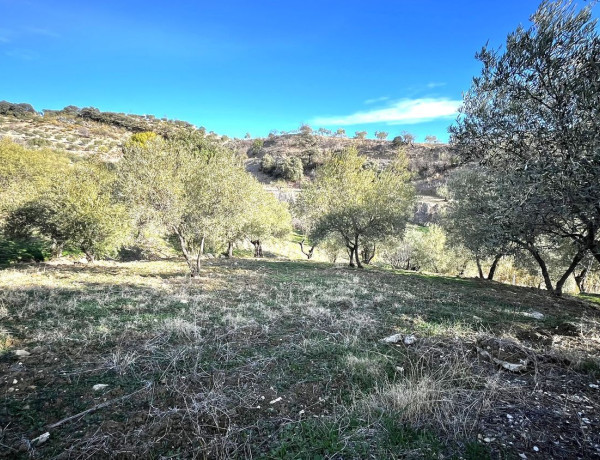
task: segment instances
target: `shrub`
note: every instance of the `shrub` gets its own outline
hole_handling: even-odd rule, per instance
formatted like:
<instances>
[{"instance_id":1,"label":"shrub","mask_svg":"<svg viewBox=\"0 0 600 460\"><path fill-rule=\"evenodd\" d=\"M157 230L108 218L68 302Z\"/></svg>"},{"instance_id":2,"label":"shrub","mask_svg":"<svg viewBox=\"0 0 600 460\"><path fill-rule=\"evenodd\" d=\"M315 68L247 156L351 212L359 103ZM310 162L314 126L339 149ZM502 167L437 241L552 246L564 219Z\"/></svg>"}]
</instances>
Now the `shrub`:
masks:
<instances>
[{"instance_id":1,"label":"shrub","mask_svg":"<svg viewBox=\"0 0 600 460\"><path fill-rule=\"evenodd\" d=\"M302 160L297 157L287 157L278 161L275 170L275 176L280 177L286 180L293 181L298 181L302 179L303 175L303 167Z\"/></svg>"},{"instance_id":2,"label":"shrub","mask_svg":"<svg viewBox=\"0 0 600 460\"><path fill-rule=\"evenodd\" d=\"M262 171L268 174L270 174L274 171L276 166L276 162L272 155L269 154L265 154L262 159L260 167Z\"/></svg>"}]
</instances>

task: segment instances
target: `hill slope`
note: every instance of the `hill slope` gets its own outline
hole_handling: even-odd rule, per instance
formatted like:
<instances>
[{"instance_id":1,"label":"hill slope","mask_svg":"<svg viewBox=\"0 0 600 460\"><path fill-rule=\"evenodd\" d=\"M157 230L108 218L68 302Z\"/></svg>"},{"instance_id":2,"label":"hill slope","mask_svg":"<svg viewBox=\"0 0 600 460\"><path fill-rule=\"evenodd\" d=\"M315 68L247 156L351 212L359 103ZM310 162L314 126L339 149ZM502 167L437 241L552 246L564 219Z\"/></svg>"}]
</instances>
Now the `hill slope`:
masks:
<instances>
[{"instance_id":1,"label":"hill slope","mask_svg":"<svg viewBox=\"0 0 600 460\"><path fill-rule=\"evenodd\" d=\"M259 150L254 147L256 139L232 139L212 133L206 134L232 149L245 159L248 170L273 191L277 191L283 199L293 199L299 190L299 184L289 183L283 184L274 177L263 173L260 168L261 159L266 155L274 157L300 157L305 165L305 173L310 179L319 160L329 152L354 145L361 153L377 163L384 163L390 160L400 147L407 155L419 198L416 221L427 221L433 218L444 200L438 193L438 188L444 184L448 173L455 165L456 159L452 150L445 144L409 144L403 145L393 141L364 139L352 139L303 133L272 135L259 141L263 144ZM7 137L31 148L48 148L62 150L81 156L98 155L109 161L119 161L122 146L134 132L153 131L165 136L176 130L189 129L200 129L184 121L161 119L150 116L105 112L92 108L81 109L71 106L61 110L49 110L39 113L26 104L15 104L0 102L0 136Z\"/></svg>"},{"instance_id":2,"label":"hill slope","mask_svg":"<svg viewBox=\"0 0 600 460\"><path fill-rule=\"evenodd\" d=\"M600 441L600 328L598 308L570 297L556 298L544 292L483 281L448 278L374 269L358 271L328 264L239 259L207 261L202 279L191 283L182 262L102 263L95 266L77 266L58 262L0 271L2 330L0 369L6 391L0 407L0 454L10 458L102 458L116 455L125 458L428 458L532 458L598 458ZM44 443L32 441L47 431L51 437Z\"/></svg>"}]
</instances>

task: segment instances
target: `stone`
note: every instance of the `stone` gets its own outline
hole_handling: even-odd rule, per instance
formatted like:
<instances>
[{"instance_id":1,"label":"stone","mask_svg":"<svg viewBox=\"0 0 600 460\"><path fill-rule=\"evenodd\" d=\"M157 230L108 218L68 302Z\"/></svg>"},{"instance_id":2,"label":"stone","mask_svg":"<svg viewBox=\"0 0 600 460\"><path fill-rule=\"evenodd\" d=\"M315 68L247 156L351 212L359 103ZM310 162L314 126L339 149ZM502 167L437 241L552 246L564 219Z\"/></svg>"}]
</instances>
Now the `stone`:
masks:
<instances>
[{"instance_id":1,"label":"stone","mask_svg":"<svg viewBox=\"0 0 600 460\"><path fill-rule=\"evenodd\" d=\"M269 404L274 404L281 401L282 399L282 397L279 397L269 402Z\"/></svg>"},{"instance_id":2,"label":"stone","mask_svg":"<svg viewBox=\"0 0 600 460\"><path fill-rule=\"evenodd\" d=\"M92 387L94 391L99 391L104 389L109 386L107 385L109 384L96 384Z\"/></svg>"},{"instance_id":3,"label":"stone","mask_svg":"<svg viewBox=\"0 0 600 460\"><path fill-rule=\"evenodd\" d=\"M391 344L400 342L403 338L402 334L395 334L382 339L381 338L381 342L386 343L391 343Z\"/></svg>"},{"instance_id":4,"label":"stone","mask_svg":"<svg viewBox=\"0 0 600 460\"><path fill-rule=\"evenodd\" d=\"M44 443L49 439L50 435L50 433L48 432L43 433L43 434L32 440L32 444L36 446L38 446Z\"/></svg>"},{"instance_id":5,"label":"stone","mask_svg":"<svg viewBox=\"0 0 600 460\"><path fill-rule=\"evenodd\" d=\"M417 339L414 335L409 335L405 337L403 341L405 345L411 345L415 343Z\"/></svg>"},{"instance_id":6,"label":"stone","mask_svg":"<svg viewBox=\"0 0 600 460\"><path fill-rule=\"evenodd\" d=\"M32 354L25 350L21 350L20 348L20 350L16 350L14 351L14 355L18 357L27 357L31 355L29 354Z\"/></svg>"}]
</instances>

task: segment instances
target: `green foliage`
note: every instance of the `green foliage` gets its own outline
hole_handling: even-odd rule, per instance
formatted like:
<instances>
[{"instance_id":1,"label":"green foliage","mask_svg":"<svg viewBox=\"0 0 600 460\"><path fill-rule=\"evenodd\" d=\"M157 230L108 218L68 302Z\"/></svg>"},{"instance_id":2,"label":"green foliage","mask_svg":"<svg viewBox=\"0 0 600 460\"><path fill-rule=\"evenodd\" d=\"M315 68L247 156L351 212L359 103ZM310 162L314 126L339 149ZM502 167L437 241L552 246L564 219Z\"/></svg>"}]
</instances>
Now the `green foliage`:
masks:
<instances>
[{"instance_id":1,"label":"green foliage","mask_svg":"<svg viewBox=\"0 0 600 460\"><path fill-rule=\"evenodd\" d=\"M490 189L496 198L481 217L493 234L499 233L516 245L529 252L539 265L547 289L560 294L564 283L589 250L600 262L600 181L600 138L596 135L600 130L600 72L597 64L600 51L600 38L589 6L578 11L571 2L544 1L531 18L533 24L528 30L520 26L508 36L505 49L496 50L485 47L477 55L483 66L481 76L474 79L472 87L466 95L457 124L451 128L452 141L459 151L463 161L476 160L482 164L483 186L477 193L486 195ZM567 243L573 246L573 257L555 286L542 253L548 247L558 248Z\"/></svg>"},{"instance_id":2,"label":"green foliage","mask_svg":"<svg viewBox=\"0 0 600 460\"><path fill-rule=\"evenodd\" d=\"M146 145L149 141L157 137L157 134L151 131L146 131L144 132L136 133L132 134L128 141L127 141L126 145L138 145L142 146Z\"/></svg>"},{"instance_id":3,"label":"green foliage","mask_svg":"<svg viewBox=\"0 0 600 460\"><path fill-rule=\"evenodd\" d=\"M253 142L249 152L252 155L257 155L261 153L264 146L264 140L262 139L255 139Z\"/></svg>"},{"instance_id":4,"label":"green foliage","mask_svg":"<svg viewBox=\"0 0 600 460\"><path fill-rule=\"evenodd\" d=\"M48 255L48 247L42 240L36 239L31 239L13 240L0 237L0 267L6 265L18 262L35 262L43 261Z\"/></svg>"},{"instance_id":5,"label":"green foliage","mask_svg":"<svg viewBox=\"0 0 600 460\"><path fill-rule=\"evenodd\" d=\"M204 137L193 135L168 140L154 139L143 146L135 145L127 146L119 166L119 190L124 200L128 203L131 214L138 227L152 225L163 233L175 235L179 248L183 253L193 276L198 274L200 267L200 257L206 244L216 247L225 242L233 242L245 237L263 238L278 234L281 227L289 228L289 215L273 196L264 191L258 182L247 173L240 159L230 151Z\"/></svg>"},{"instance_id":6,"label":"green foliage","mask_svg":"<svg viewBox=\"0 0 600 460\"><path fill-rule=\"evenodd\" d=\"M342 240L344 244L355 256L356 261L359 266L358 251L360 240L375 240L402 232L405 226L412 207L414 192L408 181L410 176L407 170L406 157L400 156L386 168L379 172L371 168L367 168L366 158L359 155L355 147L333 154L317 172L315 181L308 185L298 199L297 210L309 229L309 235L316 243L336 233Z\"/></svg>"},{"instance_id":7,"label":"green foliage","mask_svg":"<svg viewBox=\"0 0 600 460\"><path fill-rule=\"evenodd\" d=\"M365 139L367 134L367 131L356 131L355 134L355 139Z\"/></svg>"},{"instance_id":8,"label":"green foliage","mask_svg":"<svg viewBox=\"0 0 600 460\"><path fill-rule=\"evenodd\" d=\"M267 174L271 174L275 169L277 164L275 159L272 155L268 154L265 154L261 160L261 170Z\"/></svg>"},{"instance_id":9,"label":"green foliage","mask_svg":"<svg viewBox=\"0 0 600 460\"><path fill-rule=\"evenodd\" d=\"M0 139L0 225L8 213L17 208L24 203L31 200L44 193L53 183L58 181L63 171L68 168L69 160L66 156L49 150L31 150L5 139Z\"/></svg>"},{"instance_id":10,"label":"green foliage","mask_svg":"<svg viewBox=\"0 0 600 460\"><path fill-rule=\"evenodd\" d=\"M0 115L9 115L13 116L17 118L24 118L28 116L34 115L37 113L34 108L30 104L22 103L12 103L2 100L4 101L0 101Z\"/></svg>"},{"instance_id":11,"label":"green foliage","mask_svg":"<svg viewBox=\"0 0 600 460\"><path fill-rule=\"evenodd\" d=\"M261 170L266 173L272 175L276 178L280 178L289 181L300 181L303 176L304 166L302 161L299 157L293 156L279 156L275 158L269 154L265 154L261 161Z\"/></svg>"},{"instance_id":12,"label":"green foliage","mask_svg":"<svg viewBox=\"0 0 600 460\"><path fill-rule=\"evenodd\" d=\"M383 260L398 269L426 271L436 273L458 275L463 273L469 261L468 254L462 246L449 244L446 233L441 226L433 224L426 227L412 226L408 227L402 239L395 241L388 241L383 252Z\"/></svg>"},{"instance_id":13,"label":"green foliage","mask_svg":"<svg viewBox=\"0 0 600 460\"><path fill-rule=\"evenodd\" d=\"M375 135L377 139L382 140L388 139L387 138L389 134L388 132L380 131L375 131Z\"/></svg>"}]
</instances>

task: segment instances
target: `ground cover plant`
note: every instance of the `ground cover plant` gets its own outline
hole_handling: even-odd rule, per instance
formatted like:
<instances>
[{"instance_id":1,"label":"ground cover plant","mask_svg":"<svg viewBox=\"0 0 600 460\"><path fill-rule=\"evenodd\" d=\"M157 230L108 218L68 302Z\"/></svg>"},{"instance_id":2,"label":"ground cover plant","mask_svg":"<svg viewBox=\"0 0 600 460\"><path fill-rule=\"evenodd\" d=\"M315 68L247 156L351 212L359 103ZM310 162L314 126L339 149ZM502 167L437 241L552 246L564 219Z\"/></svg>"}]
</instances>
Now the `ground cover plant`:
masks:
<instances>
[{"instance_id":1,"label":"ground cover plant","mask_svg":"<svg viewBox=\"0 0 600 460\"><path fill-rule=\"evenodd\" d=\"M434 276L374 268L356 270L332 264L264 259L211 259L199 277L191 280L183 260L85 265L62 262L26 265L0 271L2 333L0 363L3 391L0 407L0 455L6 458L334 458L596 458L599 454L600 330L598 303L571 297L558 298L546 292L480 280Z\"/></svg>"}]
</instances>

